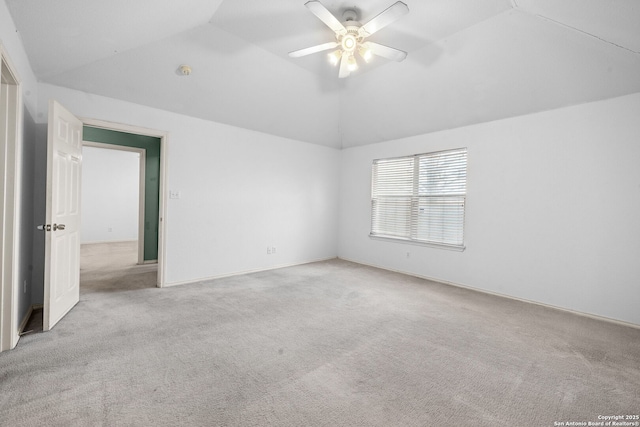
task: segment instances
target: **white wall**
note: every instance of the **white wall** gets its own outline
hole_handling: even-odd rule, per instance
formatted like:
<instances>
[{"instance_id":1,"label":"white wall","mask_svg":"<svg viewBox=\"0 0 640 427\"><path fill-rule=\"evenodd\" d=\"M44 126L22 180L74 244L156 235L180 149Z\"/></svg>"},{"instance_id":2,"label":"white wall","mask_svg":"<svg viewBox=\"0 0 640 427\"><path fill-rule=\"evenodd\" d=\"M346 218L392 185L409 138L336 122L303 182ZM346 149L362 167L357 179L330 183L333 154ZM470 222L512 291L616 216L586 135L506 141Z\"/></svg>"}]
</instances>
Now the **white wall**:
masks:
<instances>
[{"instance_id":1,"label":"white wall","mask_svg":"<svg viewBox=\"0 0 640 427\"><path fill-rule=\"evenodd\" d=\"M140 168L140 154L135 152L91 147L84 146L82 152L83 157L82 170L82 189L81 206L82 210L81 243L89 243L134 240L138 240Z\"/></svg>"},{"instance_id":2,"label":"white wall","mask_svg":"<svg viewBox=\"0 0 640 427\"><path fill-rule=\"evenodd\" d=\"M335 149L301 142L216 123L46 84L39 84L39 117L46 117L47 100L51 98L58 100L73 113L79 116L167 131L166 170L167 198L169 190L180 191L181 199L168 199L165 219L166 233L166 283L171 284L334 257L337 253L338 172L340 152ZM276 254L267 254L267 246L276 247Z\"/></svg>"},{"instance_id":3,"label":"white wall","mask_svg":"<svg viewBox=\"0 0 640 427\"><path fill-rule=\"evenodd\" d=\"M6 49L14 67L17 69L22 87L23 95L23 101L30 114L35 117L37 98L37 80L33 72L21 39L10 14L4 1L0 1L0 41Z\"/></svg>"},{"instance_id":4,"label":"white wall","mask_svg":"<svg viewBox=\"0 0 640 427\"><path fill-rule=\"evenodd\" d=\"M627 96L541 113L344 150L341 159L341 177L339 257L347 259L569 309L640 324L640 152L640 93ZM465 224L466 251L461 252L369 239L371 163L373 159L420 153L468 146L468 191Z\"/></svg>"}]
</instances>

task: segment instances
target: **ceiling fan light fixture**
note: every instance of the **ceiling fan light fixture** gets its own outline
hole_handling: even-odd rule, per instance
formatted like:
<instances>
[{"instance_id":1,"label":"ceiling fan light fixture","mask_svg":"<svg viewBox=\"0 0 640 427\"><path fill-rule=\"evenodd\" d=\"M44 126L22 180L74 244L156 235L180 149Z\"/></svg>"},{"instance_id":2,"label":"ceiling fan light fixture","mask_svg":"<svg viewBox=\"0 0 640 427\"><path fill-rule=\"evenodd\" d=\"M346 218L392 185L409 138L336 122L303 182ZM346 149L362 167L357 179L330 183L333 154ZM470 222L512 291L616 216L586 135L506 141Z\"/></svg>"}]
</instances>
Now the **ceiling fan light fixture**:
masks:
<instances>
[{"instance_id":1,"label":"ceiling fan light fixture","mask_svg":"<svg viewBox=\"0 0 640 427\"><path fill-rule=\"evenodd\" d=\"M358 51L360 55L364 60L367 63L369 63L373 56L373 54L370 49L364 47L360 47Z\"/></svg>"},{"instance_id":2,"label":"ceiling fan light fixture","mask_svg":"<svg viewBox=\"0 0 640 427\"><path fill-rule=\"evenodd\" d=\"M354 55L350 55L348 58L348 67L349 71L353 71L357 70L358 66Z\"/></svg>"},{"instance_id":3,"label":"ceiling fan light fixture","mask_svg":"<svg viewBox=\"0 0 640 427\"><path fill-rule=\"evenodd\" d=\"M329 59L329 60L332 65L337 66L342 56L342 52L341 50L337 50L327 55Z\"/></svg>"},{"instance_id":4,"label":"ceiling fan light fixture","mask_svg":"<svg viewBox=\"0 0 640 427\"><path fill-rule=\"evenodd\" d=\"M355 36L351 34L348 34L342 37L341 43L343 50L347 52L352 52L356 49L357 45L357 40Z\"/></svg>"}]
</instances>

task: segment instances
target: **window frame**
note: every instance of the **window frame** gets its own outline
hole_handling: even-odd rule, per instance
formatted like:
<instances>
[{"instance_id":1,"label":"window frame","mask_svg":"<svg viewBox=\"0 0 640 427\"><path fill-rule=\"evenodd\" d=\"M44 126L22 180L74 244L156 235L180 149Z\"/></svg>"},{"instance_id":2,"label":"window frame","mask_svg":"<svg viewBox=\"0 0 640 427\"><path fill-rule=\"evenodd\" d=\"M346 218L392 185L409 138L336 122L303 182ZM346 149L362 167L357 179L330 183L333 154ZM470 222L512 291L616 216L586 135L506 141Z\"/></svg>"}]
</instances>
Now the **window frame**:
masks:
<instances>
[{"instance_id":1,"label":"window frame","mask_svg":"<svg viewBox=\"0 0 640 427\"><path fill-rule=\"evenodd\" d=\"M378 240L404 243L460 251L466 250L464 238L465 225L466 219L467 189L468 153L467 147L460 148L450 149L404 156L374 159L371 168L371 180L370 229L369 237ZM376 194L376 188L380 186L377 166L381 162L405 161L411 159L412 163L412 180L411 185L412 191L411 196L405 195L399 197L410 198L408 216L408 236L381 233L374 230L376 221L383 221L388 218L376 216L376 209L380 209L380 201L389 199ZM429 240L417 238L419 228L421 223L419 219L420 213L420 201L438 197L442 199L451 198L462 199L462 207L459 221L456 225L456 229L460 234L460 243L452 243L441 240ZM436 158L447 154L457 155L462 154L463 166L454 170L463 174L462 190L454 185L459 191L425 194L419 190L421 173L426 174L426 169L420 169L420 159ZM433 230L441 233L445 232L444 227ZM398 219L394 217L390 220L395 223ZM399 218L401 224L403 219ZM408 173L408 168L404 173Z\"/></svg>"}]
</instances>

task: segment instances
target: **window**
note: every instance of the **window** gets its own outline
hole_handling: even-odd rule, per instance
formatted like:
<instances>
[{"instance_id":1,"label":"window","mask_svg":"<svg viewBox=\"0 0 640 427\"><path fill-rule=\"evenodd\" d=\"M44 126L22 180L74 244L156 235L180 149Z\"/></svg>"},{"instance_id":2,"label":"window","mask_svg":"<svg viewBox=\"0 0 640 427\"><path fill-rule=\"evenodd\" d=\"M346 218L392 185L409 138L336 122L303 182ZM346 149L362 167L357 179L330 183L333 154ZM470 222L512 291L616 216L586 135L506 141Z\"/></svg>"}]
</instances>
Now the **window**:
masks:
<instances>
[{"instance_id":1,"label":"window","mask_svg":"<svg viewBox=\"0 0 640 427\"><path fill-rule=\"evenodd\" d=\"M467 149L459 149L397 158L374 160L372 170L372 192L371 207L372 217L371 236L405 240L423 243L463 248L463 234L466 186Z\"/></svg>"}]
</instances>

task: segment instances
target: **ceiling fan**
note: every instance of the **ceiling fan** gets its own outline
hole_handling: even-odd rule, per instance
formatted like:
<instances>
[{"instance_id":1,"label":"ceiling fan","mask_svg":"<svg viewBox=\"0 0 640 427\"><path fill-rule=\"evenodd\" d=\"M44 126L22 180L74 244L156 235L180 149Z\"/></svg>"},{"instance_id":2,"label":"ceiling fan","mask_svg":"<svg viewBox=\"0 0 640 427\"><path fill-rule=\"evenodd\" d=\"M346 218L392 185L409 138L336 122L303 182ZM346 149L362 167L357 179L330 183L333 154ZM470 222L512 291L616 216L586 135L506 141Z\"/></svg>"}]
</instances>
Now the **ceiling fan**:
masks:
<instances>
[{"instance_id":1,"label":"ceiling fan","mask_svg":"<svg viewBox=\"0 0 640 427\"><path fill-rule=\"evenodd\" d=\"M296 58L331 49L337 49L329 54L329 60L334 65L340 64L339 71L339 78L345 78L353 71L357 69L356 52L368 63L373 55L377 55L387 59L400 62L406 58L407 52L365 40L369 36L390 24L409 12L408 6L404 2L398 1L363 25L356 21L357 13L352 9L347 9L343 14L344 22L341 22L318 1L309 1L304 5L331 29L335 32L336 41L325 43L288 53L290 57Z\"/></svg>"}]
</instances>

